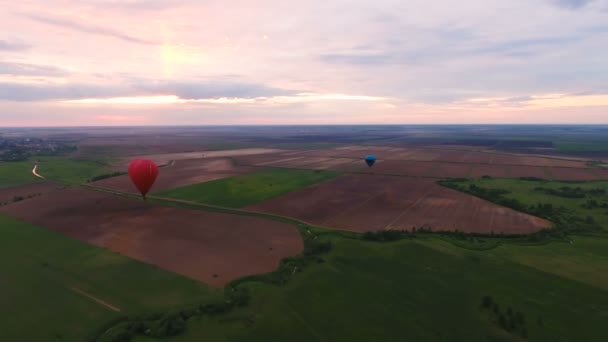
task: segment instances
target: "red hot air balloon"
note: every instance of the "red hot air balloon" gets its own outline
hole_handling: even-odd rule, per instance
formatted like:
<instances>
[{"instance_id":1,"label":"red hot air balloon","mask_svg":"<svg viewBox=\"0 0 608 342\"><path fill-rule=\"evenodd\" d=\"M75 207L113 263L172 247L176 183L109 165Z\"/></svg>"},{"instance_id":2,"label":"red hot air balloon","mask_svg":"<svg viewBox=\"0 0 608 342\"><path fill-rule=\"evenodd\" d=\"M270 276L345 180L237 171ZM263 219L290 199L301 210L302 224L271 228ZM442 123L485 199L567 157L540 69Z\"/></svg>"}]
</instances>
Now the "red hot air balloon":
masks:
<instances>
[{"instance_id":1,"label":"red hot air balloon","mask_svg":"<svg viewBox=\"0 0 608 342\"><path fill-rule=\"evenodd\" d=\"M140 192L145 201L145 197L153 185L157 177L158 173L158 167L153 161L145 159L134 159L130 164L128 170L129 175L132 181L137 188Z\"/></svg>"}]
</instances>

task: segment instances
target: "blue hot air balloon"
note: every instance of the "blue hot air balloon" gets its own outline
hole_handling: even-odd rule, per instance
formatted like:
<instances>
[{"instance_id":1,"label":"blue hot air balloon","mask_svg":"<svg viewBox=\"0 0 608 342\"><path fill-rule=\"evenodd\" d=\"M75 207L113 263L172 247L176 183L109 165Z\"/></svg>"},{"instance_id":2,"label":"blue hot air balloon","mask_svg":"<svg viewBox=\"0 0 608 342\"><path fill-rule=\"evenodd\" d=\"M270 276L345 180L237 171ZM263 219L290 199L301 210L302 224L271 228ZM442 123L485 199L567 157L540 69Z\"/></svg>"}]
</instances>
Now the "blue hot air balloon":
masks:
<instances>
[{"instance_id":1,"label":"blue hot air balloon","mask_svg":"<svg viewBox=\"0 0 608 342\"><path fill-rule=\"evenodd\" d=\"M369 155L365 157L365 161L369 167L373 166L376 160L376 157L372 155Z\"/></svg>"}]
</instances>

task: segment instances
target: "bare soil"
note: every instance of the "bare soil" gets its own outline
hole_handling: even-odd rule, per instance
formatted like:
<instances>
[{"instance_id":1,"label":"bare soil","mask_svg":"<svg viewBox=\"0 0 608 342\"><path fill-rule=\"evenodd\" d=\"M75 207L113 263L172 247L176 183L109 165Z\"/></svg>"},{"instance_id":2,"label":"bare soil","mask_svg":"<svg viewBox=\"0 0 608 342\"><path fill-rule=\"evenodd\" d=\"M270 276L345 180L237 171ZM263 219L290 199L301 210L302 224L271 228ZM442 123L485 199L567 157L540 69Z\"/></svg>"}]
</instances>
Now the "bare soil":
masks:
<instances>
[{"instance_id":1,"label":"bare soil","mask_svg":"<svg viewBox=\"0 0 608 342\"><path fill-rule=\"evenodd\" d=\"M499 177L507 177L506 166L501 165L479 164L473 164L472 167L473 167L469 175L470 177L475 178L480 178L484 176Z\"/></svg>"},{"instance_id":2,"label":"bare soil","mask_svg":"<svg viewBox=\"0 0 608 342\"><path fill-rule=\"evenodd\" d=\"M599 177L595 174L593 169L573 168L561 168L555 167L550 169L550 171L553 176L553 179L558 180L596 180L601 177Z\"/></svg>"},{"instance_id":3,"label":"bare soil","mask_svg":"<svg viewBox=\"0 0 608 342\"><path fill-rule=\"evenodd\" d=\"M239 167L235 166L232 160L226 158L212 159L205 159L179 160L175 161L172 165L159 168L159 174L157 180L151 191L160 191L188 185L230 177L254 171L253 167ZM105 179L94 183L94 185L127 192L137 193L138 192L127 174L122 176Z\"/></svg>"},{"instance_id":4,"label":"bare soil","mask_svg":"<svg viewBox=\"0 0 608 342\"><path fill-rule=\"evenodd\" d=\"M42 194L58 189L60 186L56 184L48 182L39 182L35 183L5 188L0 188L0 203L12 202L15 196L18 196L26 198L31 195L35 195Z\"/></svg>"},{"instance_id":5,"label":"bare soil","mask_svg":"<svg viewBox=\"0 0 608 342\"><path fill-rule=\"evenodd\" d=\"M279 152L284 150L261 148L250 148L248 149L223 150L215 151L201 151L191 152L173 153L155 154L134 156L130 158L122 160L117 166L126 170L130 161L136 158L143 158L152 160L159 165L164 165L172 161L192 159L213 158L241 156L246 156Z\"/></svg>"},{"instance_id":6,"label":"bare soil","mask_svg":"<svg viewBox=\"0 0 608 342\"><path fill-rule=\"evenodd\" d=\"M204 282L213 286L220 287L237 278L249 275L270 272L277 268L281 259L301 252L303 248L302 240L296 228L289 224L258 218L159 206L136 200L83 188L71 188L0 208L0 212L98 246L106 248L144 262L157 265L162 268Z\"/></svg>"},{"instance_id":7,"label":"bare soil","mask_svg":"<svg viewBox=\"0 0 608 342\"><path fill-rule=\"evenodd\" d=\"M550 178L548 174L545 172L545 168L541 167L533 166L508 166L509 174L510 177L534 177L546 179Z\"/></svg>"},{"instance_id":8,"label":"bare soil","mask_svg":"<svg viewBox=\"0 0 608 342\"><path fill-rule=\"evenodd\" d=\"M458 230L466 232L487 233L531 233L551 226L550 222L497 205L463 193L439 186L431 179L414 178L394 176L351 174L301 190L290 193L282 197L253 205L249 209L299 218L305 221L333 228L358 232L386 229L410 229L414 227L428 226L434 230Z\"/></svg>"}]
</instances>

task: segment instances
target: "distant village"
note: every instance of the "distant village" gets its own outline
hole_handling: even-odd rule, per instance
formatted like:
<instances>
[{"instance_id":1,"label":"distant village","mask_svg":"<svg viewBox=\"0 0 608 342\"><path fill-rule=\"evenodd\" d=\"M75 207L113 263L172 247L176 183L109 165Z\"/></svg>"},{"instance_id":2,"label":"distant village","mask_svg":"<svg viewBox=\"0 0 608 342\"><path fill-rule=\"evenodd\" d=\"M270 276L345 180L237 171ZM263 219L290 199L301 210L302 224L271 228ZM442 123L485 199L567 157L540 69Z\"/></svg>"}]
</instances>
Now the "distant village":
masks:
<instances>
[{"instance_id":1,"label":"distant village","mask_svg":"<svg viewBox=\"0 0 608 342\"><path fill-rule=\"evenodd\" d=\"M34 156L49 156L62 155L76 150L75 146L62 141L46 139L21 137L0 137L0 161L8 162L25 161Z\"/></svg>"}]
</instances>

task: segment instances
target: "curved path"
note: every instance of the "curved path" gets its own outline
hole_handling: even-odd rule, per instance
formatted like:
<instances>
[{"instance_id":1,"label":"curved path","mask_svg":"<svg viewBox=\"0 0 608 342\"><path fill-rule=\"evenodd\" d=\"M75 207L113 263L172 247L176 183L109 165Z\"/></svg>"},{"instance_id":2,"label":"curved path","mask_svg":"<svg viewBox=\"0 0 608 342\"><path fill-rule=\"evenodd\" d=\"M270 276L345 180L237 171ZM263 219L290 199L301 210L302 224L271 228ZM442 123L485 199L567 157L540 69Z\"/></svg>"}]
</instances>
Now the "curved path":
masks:
<instances>
[{"instance_id":1,"label":"curved path","mask_svg":"<svg viewBox=\"0 0 608 342\"><path fill-rule=\"evenodd\" d=\"M32 170L32 174L37 177L43 179L44 179L46 178L37 173L37 171L38 163L36 163L33 168Z\"/></svg>"}]
</instances>

